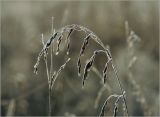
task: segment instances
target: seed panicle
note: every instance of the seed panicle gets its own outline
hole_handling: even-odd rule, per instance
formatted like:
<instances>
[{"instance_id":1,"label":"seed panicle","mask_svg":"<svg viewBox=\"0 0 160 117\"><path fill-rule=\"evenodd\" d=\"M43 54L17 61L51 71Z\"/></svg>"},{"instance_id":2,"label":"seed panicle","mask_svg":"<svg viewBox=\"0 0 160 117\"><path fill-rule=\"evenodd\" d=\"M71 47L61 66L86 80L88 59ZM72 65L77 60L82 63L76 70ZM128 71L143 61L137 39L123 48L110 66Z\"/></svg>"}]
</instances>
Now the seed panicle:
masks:
<instances>
[{"instance_id":1,"label":"seed panicle","mask_svg":"<svg viewBox=\"0 0 160 117\"><path fill-rule=\"evenodd\" d=\"M89 39L91 39L101 46L102 48L102 50L96 50L86 63L84 67L84 69L82 81L82 88L84 88L85 80L86 80L95 60L96 55L101 52L106 54L107 56L107 61L103 70L103 82L105 83L107 78L108 66L109 62L110 62L114 71L115 72L117 81L118 81L119 87L122 93L124 91L122 87L121 88L121 84L117 75L116 69L113 63L111 54L109 49L105 47L101 40L100 39L97 35L87 28L80 25L74 24L70 25L68 25L59 29L60 30L54 31L54 32L51 37L47 40L46 44L44 44L44 41L42 41L43 45L43 47L39 54L37 58L36 64L34 66L34 73L37 74L38 72L38 67L41 59L44 54L44 60L46 64L46 68L48 72L47 57L48 51L51 46L51 49L55 48L53 47L52 47L55 40L57 41L56 45L57 47L56 51L56 55L58 55L60 50L60 45L62 41L63 34L66 32L68 32L68 34L66 38L67 54L68 55L69 55L71 43L70 37L74 30L75 31L81 31L85 32L86 36L83 41L82 45L79 52L77 63L78 72L78 76L82 75L81 74L81 66L82 68L81 60L81 56L84 55L86 48L87 47L89 43ZM66 65L70 60L70 58L68 58L63 65L61 65L59 69L53 73L51 71L52 69L50 68L50 73L49 77L47 74L49 86L49 95L50 95L50 91L52 90L56 80L60 73L62 72ZM114 115L115 116L117 115L118 109L118 102L120 97L122 97L124 101L125 107L126 111L127 110L127 106L126 106L124 94L120 94L122 95L112 95L107 98L101 110L100 116L104 116L105 114L105 108L107 105L109 99L113 97L117 98L117 101L115 102ZM132 36L136 37L138 40L138 38L132 31ZM52 24L52 33L53 31L53 22ZM50 96L48 97L50 98ZM53 21L53 18L52 19Z\"/></svg>"}]
</instances>

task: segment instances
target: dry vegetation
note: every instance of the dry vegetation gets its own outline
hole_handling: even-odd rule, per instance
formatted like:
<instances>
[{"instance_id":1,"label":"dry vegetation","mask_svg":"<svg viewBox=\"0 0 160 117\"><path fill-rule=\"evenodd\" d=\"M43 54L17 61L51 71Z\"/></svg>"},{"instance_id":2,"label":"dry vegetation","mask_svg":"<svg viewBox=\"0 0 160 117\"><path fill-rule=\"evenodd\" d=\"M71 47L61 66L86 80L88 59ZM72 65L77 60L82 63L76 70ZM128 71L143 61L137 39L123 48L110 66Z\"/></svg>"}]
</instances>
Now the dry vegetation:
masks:
<instances>
[{"instance_id":1,"label":"dry vegetation","mask_svg":"<svg viewBox=\"0 0 160 117\"><path fill-rule=\"evenodd\" d=\"M54 54L53 51L53 46L57 46L57 49L55 55L59 55L58 54L60 50L60 45L62 41L65 32L66 33L67 32L68 33L65 41L67 45L67 55L69 55L70 47L71 40L70 37L74 30L75 31L82 31L87 35L83 40L82 47L81 45L80 51L78 57L77 63L78 71L78 76L81 76L81 59L82 55L84 56L85 51L91 39L92 40L94 41L102 47L102 50L94 50L93 54L90 58L86 63L83 70L84 71L82 81L82 89L84 86L86 78L87 80L88 73L91 69L95 60L96 56L98 56L98 54L102 53L106 55L107 61L105 64L103 71L103 79L104 85L106 80L107 74L107 70L110 63L114 72L116 77L117 83L120 89L121 93L121 95L112 95L108 98L107 99L104 104L101 111L100 116L104 116L105 111L104 111L108 101L110 98L111 97L115 97L118 99L115 101L114 116L118 115L117 114L118 108L118 103L121 97L123 99L124 105L125 106L124 109L126 111L126 115L128 116L128 112L125 95L125 92L119 79L117 71L114 64L113 63L112 56L110 50L106 47L104 45L101 41L99 37L97 35L87 28L80 25L73 24L71 25L66 26L62 28L57 31L53 30L53 22L52 25L52 30L53 32L51 36L47 41L45 45L44 43L43 34L42 37L42 42L43 46L40 52L38 58L37 56L37 61L35 65L34 66L34 73L37 74L38 72L38 67L40 63L41 59L41 58L44 54L44 59L46 66L46 71L48 80L49 94L49 117L51 114L51 95L54 84L61 71L65 68L66 64L70 61L71 58L68 58L66 62L61 66L57 72L54 72L52 75L53 65L53 59L52 54ZM50 53L51 57L50 61L50 69L48 68L48 64L47 55L50 48ZM130 35L135 39L136 34L132 35L134 34ZM55 45L52 44L57 41L57 44ZM50 75L49 73L50 70Z\"/></svg>"},{"instance_id":2,"label":"dry vegetation","mask_svg":"<svg viewBox=\"0 0 160 117\"><path fill-rule=\"evenodd\" d=\"M134 1L130 2L124 1L103 1L99 2L81 1L73 2L75 1L60 1L34 2L36 1L21 2L1 1L1 63L1 115L6 116L56 116L133 116L158 116L159 114L159 52L158 48L159 44L158 38L158 1ZM52 16L52 25L50 22Z\"/></svg>"}]
</instances>

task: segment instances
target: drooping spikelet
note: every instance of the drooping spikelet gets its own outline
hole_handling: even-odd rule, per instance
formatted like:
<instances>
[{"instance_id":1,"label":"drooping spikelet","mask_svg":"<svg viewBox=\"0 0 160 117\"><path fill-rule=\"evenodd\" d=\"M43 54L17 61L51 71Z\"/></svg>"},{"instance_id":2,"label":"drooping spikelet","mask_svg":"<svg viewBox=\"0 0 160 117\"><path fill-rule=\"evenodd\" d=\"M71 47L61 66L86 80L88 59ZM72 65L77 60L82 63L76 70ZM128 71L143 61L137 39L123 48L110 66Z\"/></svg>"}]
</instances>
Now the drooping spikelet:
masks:
<instances>
[{"instance_id":1,"label":"drooping spikelet","mask_svg":"<svg viewBox=\"0 0 160 117\"><path fill-rule=\"evenodd\" d=\"M54 36L51 36L51 37L43 47L43 48L40 52L37 58L36 64L34 66L34 73L37 74L38 72L38 66L40 62L41 58L43 54L47 54L49 46L50 46L53 40L54 39L55 39L58 33L59 32L57 32L52 35Z\"/></svg>"},{"instance_id":2,"label":"drooping spikelet","mask_svg":"<svg viewBox=\"0 0 160 117\"><path fill-rule=\"evenodd\" d=\"M94 53L86 64L84 69L84 73L82 81L82 86L84 86L84 83L88 75L88 73L90 70L92 66L95 59L96 54L97 56L98 51L94 51Z\"/></svg>"},{"instance_id":3,"label":"drooping spikelet","mask_svg":"<svg viewBox=\"0 0 160 117\"><path fill-rule=\"evenodd\" d=\"M110 61L111 60L108 60L105 65L105 66L103 70L103 83L105 84L107 76L108 69L108 65Z\"/></svg>"},{"instance_id":4,"label":"drooping spikelet","mask_svg":"<svg viewBox=\"0 0 160 117\"><path fill-rule=\"evenodd\" d=\"M118 105L115 105L114 110L114 115L112 116L116 117L117 115L118 109Z\"/></svg>"},{"instance_id":5,"label":"drooping spikelet","mask_svg":"<svg viewBox=\"0 0 160 117\"><path fill-rule=\"evenodd\" d=\"M121 97L122 99L123 97L123 95L119 95L115 94L114 95L110 95L105 101L101 109L101 111L99 115L101 117L103 117L105 113L105 109L108 103L111 98L117 98L114 104L115 105L114 112L114 116L118 115L117 114L118 108L118 103Z\"/></svg>"},{"instance_id":6,"label":"drooping spikelet","mask_svg":"<svg viewBox=\"0 0 160 117\"><path fill-rule=\"evenodd\" d=\"M85 50L86 46L88 45L88 41L90 37L90 35L87 35L84 39L82 46L80 50L80 51L77 63L78 72L78 76L82 75L81 74L80 71L81 73L81 60L80 59Z\"/></svg>"},{"instance_id":7,"label":"drooping spikelet","mask_svg":"<svg viewBox=\"0 0 160 117\"><path fill-rule=\"evenodd\" d=\"M59 53L59 51L60 49L59 50L60 47L60 46L62 39L63 36L62 35L58 38L57 42L57 46L56 55L60 54Z\"/></svg>"},{"instance_id":8,"label":"drooping spikelet","mask_svg":"<svg viewBox=\"0 0 160 117\"><path fill-rule=\"evenodd\" d=\"M80 55L79 55L80 57L83 53L84 54L85 49L88 44L89 41L88 41L90 37L90 35L88 35L84 38L84 42L83 43L80 51Z\"/></svg>"},{"instance_id":9,"label":"drooping spikelet","mask_svg":"<svg viewBox=\"0 0 160 117\"><path fill-rule=\"evenodd\" d=\"M44 50L47 54L48 49L51 44L53 40L54 39L55 39L58 33L59 32L57 32L52 35L54 36L51 36L51 37L47 42L43 49L44 49Z\"/></svg>"},{"instance_id":10,"label":"drooping spikelet","mask_svg":"<svg viewBox=\"0 0 160 117\"><path fill-rule=\"evenodd\" d=\"M70 30L67 37L66 42L67 40L67 55L69 55L70 45L70 36L74 30L75 29L70 29Z\"/></svg>"},{"instance_id":11,"label":"drooping spikelet","mask_svg":"<svg viewBox=\"0 0 160 117\"><path fill-rule=\"evenodd\" d=\"M119 101L123 96L124 95L119 95L116 100L114 105L115 105L114 109L114 113L113 116L116 117L118 112L118 105Z\"/></svg>"}]
</instances>

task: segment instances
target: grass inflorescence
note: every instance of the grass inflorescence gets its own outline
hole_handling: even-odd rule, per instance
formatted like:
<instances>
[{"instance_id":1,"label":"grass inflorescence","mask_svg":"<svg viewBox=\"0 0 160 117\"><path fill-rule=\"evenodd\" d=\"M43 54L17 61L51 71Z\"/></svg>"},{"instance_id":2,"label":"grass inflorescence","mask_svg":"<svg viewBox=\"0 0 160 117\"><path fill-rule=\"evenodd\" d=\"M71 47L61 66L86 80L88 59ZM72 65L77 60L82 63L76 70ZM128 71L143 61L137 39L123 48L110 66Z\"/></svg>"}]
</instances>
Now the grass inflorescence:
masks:
<instances>
[{"instance_id":1,"label":"grass inflorescence","mask_svg":"<svg viewBox=\"0 0 160 117\"><path fill-rule=\"evenodd\" d=\"M42 38L42 42L43 46L37 58L37 61L35 65L34 66L34 73L38 74L38 68L43 55L44 56L44 60L46 65L46 69L48 81L49 89L49 115L51 115L51 92L54 86L55 82L62 70L64 70L64 69L67 64L71 59L70 56L58 70L53 72L53 67L52 69L53 63L53 58L52 54L54 53L53 50L53 44L56 44L57 47L55 55L56 54L57 56L60 51L60 45L62 41L62 39L65 39L67 49L66 47L67 53L65 54L69 57L69 53L73 51L70 50L71 42L71 35L76 31L81 31L85 33L86 37L84 39L83 37L83 42L78 55L77 57L77 61L78 75L80 78L82 69L81 56L84 55L86 49L90 41L93 41L97 43L102 49L93 51L93 54L86 63L83 70L82 87L84 87L85 82L88 76L89 72L92 68L95 60L99 53L102 53L106 55L106 62L102 72L103 74L103 81L104 87L106 81L108 70L108 66L110 63L112 67L115 74L115 80L116 80L121 91L119 95L116 94L114 95L109 96L104 103L104 104L101 110L100 116L104 116L105 110L105 108L109 99L112 97L116 97L117 99L115 103L114 114L115 117L117 115L118 107L118 103L121 98L124 103L125 107L126 115L128 115L128 111L126 101L126 97L120 81L118 75L117 70L113 62L112 56L110 51L109 48L105 47L100 38L93 32L87 28L83 26L75 24L69 25L63 27L58 30L53 30L53 23L52 24L52 33L50 37L47 41L45 44L43 40L43 35ZM51 50L50 55L51 53L51 61L50 70L49 68L47 58L49 52L49 48ZM64 38L65 33L68 33L66 38ZM52 21L53 22L53 18Z\"/></svg>"}]
</instances>

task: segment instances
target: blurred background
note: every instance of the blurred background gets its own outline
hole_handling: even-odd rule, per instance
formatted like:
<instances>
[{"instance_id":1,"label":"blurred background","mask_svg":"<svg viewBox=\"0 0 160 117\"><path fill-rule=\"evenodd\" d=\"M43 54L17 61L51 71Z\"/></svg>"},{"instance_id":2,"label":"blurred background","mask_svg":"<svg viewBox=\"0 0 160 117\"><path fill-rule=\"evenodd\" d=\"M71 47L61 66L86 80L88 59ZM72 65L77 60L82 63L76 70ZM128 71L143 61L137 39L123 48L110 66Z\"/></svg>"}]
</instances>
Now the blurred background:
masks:
<instances>
[{"instance_id":1,"label":"blurred background","mask_svg":"<svg viewBox=\"0 0 160 117\"><path fill-rule=\"evenodd\" d=\"M129 111L129 115L138 116L142 116L149 115L154 116L159 115L159 66L159 19L158 0L148 1L98 1L60 1L56 0L50 1L25 1L1 1L1 82L1 115L22 116L48 116L48 88L46 72L44 61L41 61L38 75L33 74L33 67L37 59L38 54L42 48L41 39L41 35L43 32L45 41L51 36L51 17L54 16L54 27L56 30L68 24L78 24L87 27L100 37L105 46L109 45L114 62L116 65L120 79L127 96L127 103ZM52 115L57 116L97 116L100 112L102 106L106 98L110 95L115 93L120 94L120 91L112 69L110 68L105 88L103 88L101 77L102 72L105 62L104 56L102 55L96 58L95 65L94 63L96 69L91 70L89 74L89 78L86 80L84 89L82 89L81 80L77 75L77 71L76 60L84 37L84 33L78 32L75 31L71 36L71 48L69 56L73 59L62 72L56 81L54 89L52 92ZM128 50L129 44L126 39L125 21L127 21L132 30L141 38L141 41L134 44L132 48L137 61L132 67L132 69L128 69L129 62L132 58ZM58 56L53 55L53 69L56 70L65 62L66 56L66 50L61 51ZM85 62L92 54L93 50L98 48L94 42L91 42L87 48L83 62ZM105 115L113 115L114 101L112 99L108 106L107 104ZM123 115L123 111L121 107L122 103L120 101L118 115ZM97 100L99 93L100 95L98 101Z\"/></svg>"}]
</instances>

